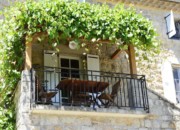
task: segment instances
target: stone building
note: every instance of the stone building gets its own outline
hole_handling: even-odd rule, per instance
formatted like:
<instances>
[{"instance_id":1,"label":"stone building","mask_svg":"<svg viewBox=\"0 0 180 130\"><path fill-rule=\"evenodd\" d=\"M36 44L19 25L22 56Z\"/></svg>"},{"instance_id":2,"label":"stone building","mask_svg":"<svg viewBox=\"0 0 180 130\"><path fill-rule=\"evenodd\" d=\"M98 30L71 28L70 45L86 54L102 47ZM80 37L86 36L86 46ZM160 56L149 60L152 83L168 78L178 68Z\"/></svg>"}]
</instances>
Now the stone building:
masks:
<instances>
[{"instance_id":1,"label":"stone building","mask_svg":"<svg viewBox=\"0 0 180 130\"><path fill-rule=\"evenodd\" d=\"M162 51L160 54L152 56L143 52L148 58L148 60L142 60L141 50L136 56L137 66L137 73L146 75L146 80L143 75L138 75L134 77L130 74L132 67L128 54L124 51L115 56L117 58L111 58L117 46L109 47L108 45L104 44L96 49L96 45L89 47L88 54L90 55L84 55L88 52L82 48L77 51L73 50L73 43L58 46L59 52L56 51L46 43L45 38L42 44L38 44L36 39L32 45L31 58L31 64L34 69L30 70L24 70L16 92L15 100L17 108L17 121L16 126L17 130L180 130L180 111L179 104L180 58L180 37L178 34L180 31L179 25L180 21L180 0L130 0L104 1L98 0L100 1L87 1L87 2L100 4L106 2L112 7L118 3L122 3L126 6L134 5L138 13L142 13L146 17L153 22L153 24L159 34L159 39L162 43ZM84 86L89 84L90 81L92 84L101 84L101 86L106 86L109 90L102 90L110 95L113 93L113 88L118 82L120 87L115 99L113 99L113 103L108 103L110 101L100 102L101 93L92 94L94 90L85 90ZM176 24L176 34L170 38L169 38L167 33L168 23L165 18L170 14L172 9L174 16L172 17ZM80 84L78 81L82 81L79 89L82 93L77 96L75 91L70 92L66 89L60 91L56 87ZM71 76L71 79L66 84L60 81L64 81ZM82 70L86 69L95 71L84 71L80 72L79 69ZM79 96L82 96L83 100L79 101ZM133 89L129 88L129 85L134 88ZM69 95L73 95L70 100ZM104 103L106 107L101 107Z\"/></svg>"}]
</instances>

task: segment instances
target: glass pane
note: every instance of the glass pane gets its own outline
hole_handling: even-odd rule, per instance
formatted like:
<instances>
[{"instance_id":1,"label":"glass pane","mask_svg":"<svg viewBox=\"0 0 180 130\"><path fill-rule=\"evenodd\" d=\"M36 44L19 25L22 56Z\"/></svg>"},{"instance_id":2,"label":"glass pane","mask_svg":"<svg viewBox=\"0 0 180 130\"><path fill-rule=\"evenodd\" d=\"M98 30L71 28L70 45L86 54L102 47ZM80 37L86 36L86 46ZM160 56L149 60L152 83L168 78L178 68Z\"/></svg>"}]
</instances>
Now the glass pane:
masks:
<instances>
[{"instance_id":1,"label":"glass pane","mask_svg":"<svg viewBox=\"0 0 180 130\"><path fill-rule=\"evenodd\" d=\"M177 69L173 69L173 73L174 79L178 79L178 70Z\"/></svg>"},{"instance_id":2,"label":"glass pane","mask_svg":"<svg viewBox=\"0 0 180 130\"><path fill-rule=\"evenodd\" d=\"M61 77L70 77L70 74L68 69L61 69Z\"/></svg>"},{"instance_id":3,"label":"glass pane","mask_svg":"<svg viewBox=\"0 0 180 130\"><path fill-rule=\"evenodd\" d=\"M79 70L71 70L71 77L74 78L79 78L80 77L79 74Z\"/></svg>"},{"instance_id":4,"label":"glass pane","mask_svg":"<svg viewBox=\"0 0 180 130\"><path fill-rule=\"evenodd\" d=\"M61 67L69 67L69 59L67 59L61 58Z\"/></svg>"},{"instance_id":5,"label":"glass pane","mask_svg":"<svg viewBox=\"0 0 180 130\"><path fill-rule=\"evenodd\" d=\"M178 79L180 80L180 68L178 69L177 70Z\"/></svg>"},{"instance_id":6,"label":"glass pane","mask_svg":"<svg viewBox=\"0 0 180 130\"><path fill-rule=\"evenodd\" d=\"M173 68L174 84L175 83L176 96L177 102L180 103L180 69L178 68Z\"/></svg>"},{"instance_id":7,"label":"glass pane","mask_svg":"<svg viewBox=\"0 0 180 130\"><path fill-rule=\"evenodd\" d=\"M79 61L77 60L71 60L71 68L75 68L79 69Z\"/></svg>"}]
</instances>

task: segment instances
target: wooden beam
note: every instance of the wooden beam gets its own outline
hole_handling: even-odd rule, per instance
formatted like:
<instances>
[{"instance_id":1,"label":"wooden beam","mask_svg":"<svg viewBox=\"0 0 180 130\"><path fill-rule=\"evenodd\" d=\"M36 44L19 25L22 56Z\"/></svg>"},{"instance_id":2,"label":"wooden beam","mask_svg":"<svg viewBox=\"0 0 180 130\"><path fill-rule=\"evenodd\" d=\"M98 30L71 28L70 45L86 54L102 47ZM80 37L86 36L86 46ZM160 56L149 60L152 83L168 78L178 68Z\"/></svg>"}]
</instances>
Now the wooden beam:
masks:
<instances>
[{"instance_id":1,"label":"wooden beam","mask_svg":"<svg viewBox=\"0 0 180 130\"><path fill-rule=\"evenodd\" d=\"M129 50L125 50L125 51L129 56Z\"/></svg>"},{"instance_id":2,"label":"wooden beam","mask_svg":"<svg viewBox=\"0 0 180 130\"><path fill-rule=\"evenodd\" d=\"M24 66L25 70L30 70L32 67L32 43L30 42L26 42L25 55L25 68Z\"/></svg>"},{"instance_id":3,"label":"wooden beam","mask_svg":"<svg viewBox=\"0 0 180 130\"><path fill-rule=\"evenodd\" d=\"M137 70L135 57L135 53L134 46L133 45L129 45L128 49L129 51L129 57L130 69L130 73L133 74L137 74Z\"/></svg>"},{"instance_id":4,"label":"wooden beam","mask_svg":"<svg viewBox=\"0 0 180 130\"><path fill-rule=\"evenodd\" d=\"M123 51L119 49L118 49L112 54L111 59L114 59L118 57L118 53L119 54Z\"/></svg>"},{"instance_id":5,"label":"wooden beam","mask_svg":"<svg viewBox=\"0 0 180 130\"><path fill-rule=\"evenodd\" d=\"M115 59L119 56L118 55L124 51L129 55L129 51L128 50L124 50L118 49L112 54L111 59Z\"/></svg>"}]
</instances>

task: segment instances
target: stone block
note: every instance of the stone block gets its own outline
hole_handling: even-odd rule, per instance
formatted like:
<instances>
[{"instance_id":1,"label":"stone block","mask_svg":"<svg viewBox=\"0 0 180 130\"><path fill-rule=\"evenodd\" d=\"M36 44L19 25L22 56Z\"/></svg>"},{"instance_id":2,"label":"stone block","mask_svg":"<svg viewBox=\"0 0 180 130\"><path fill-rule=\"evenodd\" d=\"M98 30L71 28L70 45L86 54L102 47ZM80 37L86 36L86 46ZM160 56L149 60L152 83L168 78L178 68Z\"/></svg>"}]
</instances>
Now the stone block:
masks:
<instances>
[{"instance_id":1,"label":"stone block","mask_svg":"<svg viewBox=\"0 0 180 130\"><path fill-rule=\"evenodd\" d=\"M160 106L161 104L161 106L165 104L164 103L162 100L156 100L155 102L155 106L156 105Z\"/></svg>"},{"instance_id":2,"label":"stone block","mask_svg":"<svg viewBox=\"0 0 180 130\"><path fill-rule=\"evenodd\" d=\"M150 99L149 100L149 106L154 106L154 100Z\"/></svg>"},{"instance_id":3,"label":"stone block","mask_svg":"<svg viewBox=\"0 0 180 130\"><path fill-rule=\"evenodd\" d=\"M31 126L31 130L40 130L40 126Z\"/></svg>"},{"instance_id":4,"label":"stone block","mask_svg":"<svg viewBox=\"0 0 180 130\"><path fill-rule=\"evenodd\" d=\"M138 130L138 128L129 128L126 130Z\"/></svg>"},{"instance_id":5,"label":"stone block","mask_svg":"<svg viewBox=\"0 0 180 130\"><path fill-rule=\"evenodd\" d=\"M140 127L144 127L145 125L145 124L144 120L141 120L140 123Z\"/></svg>"},{"instance_id":6,"label":"stone block","mask_svg":"<svg viewBox=\"0 0 180 130\"><path fill-rule=\"evenodd\" d=\"M30 117L32 125L38 126L39 124L40 126L40 122L41 120L40 115L31 115L28 117Z\"/></svg>"},{"instance_id":7,"label":"stone block","mask_svg":"<svg viewBox=\"0 0 180 130\"><path fill-rule=\"evenodd\" d=\"M148 128L139 128L139 130L148 130Z\"/></svg>"},{"instance_id":8,"label":"stone block","mask_svg":"<svg viewBox=\"0 0 180 130\"><path fill-rule=\"evenodd\" d=\"M180 115L180 111L175 109L174 111L173 109L173 115L178 115L179 116Z\"/></svg>"},{"instance_id":9,"label":"stone block","mask_svg":"<svg viewBox=\"0 0 180 130\"><path fill-rule=\"evenodd\" d=\"M158 96L157 96L151 92L149 91L148 90L148 95L149 99L156 100L158 100Z\"/></svg>"},{"instance_id":10,"label":"stone block","mask_svg":"<svg viewBox=\"0 0 180 130\"><path fill-rule=\"evenodd\" d=\"M94 127L90 126L83 126L82 125L81 130L96 130Z\"/></svg>"},{"instance_id":11,"label":"stone block","mask_svg":"<svg viewBox=\"0 0 180 130\"><path fill-rule=\"evenodd\" d=\"M60 122L58 116L53 116L49 115L51 116L45 115L41 115L40 119L39 117L40 121L40 125L42 126L46 125L44 126L49 125L53 125L51 126L56 125L57 125L61 123L61 120Z\"/></svg>"},{"instance_id":12,"label":"stone block","mask_svg":"<svg viewBox=\"0 0 180 130\"><path fill-rule=\"evenodd\" d=\"M179 130L180 130L180 121L176 122L176 129Z\"/></svg>"},{"instance_id":13,"label":"stone block","mask_svg":"<svg viewBox=\"0 0 180 130\"><path fill-rule=\"evenodd\" d=\"M90 125L88 126L92 125L92 122L90 118L86 117L82 117L78 119L78 124L82 124L83 122L83 125L88 125L86 126Z\"/></svg>"},{"instance_id":14,"label":"stone block","mask_svg":"<svg viewBox=\"0 0 180 130\"><path fill-rule=\"evenodd\" d=\"M158 115L160 116L165 114L163 110L162 111L163 108L162 107L154 106L150 108L150 112L153 114Z\"/></svg>"},{"instance_id":15,"label":"stone block","mask_svg":"<svg viewBox=\"0 0 180 130\"><path fill-rule=\"evenodd\" d=\"M155 120L152 122L152 127L155 128L160 128L161 126L161 121Z\"/></svg>"},{"instance_id":16,"label":"stone block","mask_svg":"<svg viewBox=\"0 0 180 130\"><path fill-rule=\"evenodd\" d=\"M170 123L168 122L162 122L161 127L162 128L170 128Z\"/></svg>"},{"instance_id":17,"label":"stone block","mask_svg":"<svg viewBox=\"0 0 180 130\"><path fill-rule=\"evenodd\" d=\"M61 126L56 126L55 125L54 130L63 130L63 127Z\"/></svg>"},{"instance_id":18,"label":"stone block","mask_svg":"<svg viewBox=\"0 0 180 130\"><path fill-rule=\"evenodd\" d=\"M111 125L107 125L103 124L105 125L98 125L94 126L95 130L114 130L114 127Z\"/></svg>"},{"instance_id":19,"label":"stone block","mask_svg":"<svg viewBox=\"0 0 180 130\"><path fill-rule=\"evenodd\" d=\"M151 120L145 120L144 124L146 128L151 128L152 127L152 123Z\"/></svg>"},{"instance_id":20,"label":"stone block","mask_svg":"<svg viewBox=\"0 0 180 130\"><path fill-rule=\"evenodd\" d=\"M27 125L19 125L17 128L17 130L31 130L31 127Z\"/></svg>"},{"instance_id":21,"label":"stone block","mask_svg":"<svg viewBox=\"0 0 180 130\"><path fill-rule=\"evenodd\" d=\"M64 117L62 117L59 119L61 123L66 124L74 124L74 122L77 126L78 125L78 121L77 123L78 119L76 118L79 118L74 116L74 117L69 116L71 117L67 116L69 117L62 116Z\"/></svg>"},{"instance_id":22,"label":"stone block","mask_svg":"<svg viewBox=\"0 0 180 130\"><path fill-rule=\"evenodd\" d=\"M168 116L164 115L166 116L161 116L161 120L166 121L170 121L174 118L172 116Z\"/></svg>"},{"instance_id":23,"label":"stone block","mask_svg":"<svg viewBox=\"0 0 180 130\"><path fill-rule=\"evenodd\" d=\"M54 129L53 125L48 126L46 125L42 126L40 126L40 130L54 130Z\"/></svg>"},{"instance_id":24,"label":"stone block","mask_svg":"<svg viewBox=\"0 0 180 130\"><path fill-rule=\"evenodd\" d=\"M22 114L19 120L19 123L22 125L32 125L31 120L31 119L28 114L24 114L26 113Z\"/></svg>"},{"instance_id":25,"label":"stone block","mask_svg":"<svg viewBox=\"0 0 180 130\"><path fill-rule=\"evenodd\" d=\"M179 121L180 121L180 116L178 115L174 115L173 118L174 120Z\"/></svg>"}]
</instances>

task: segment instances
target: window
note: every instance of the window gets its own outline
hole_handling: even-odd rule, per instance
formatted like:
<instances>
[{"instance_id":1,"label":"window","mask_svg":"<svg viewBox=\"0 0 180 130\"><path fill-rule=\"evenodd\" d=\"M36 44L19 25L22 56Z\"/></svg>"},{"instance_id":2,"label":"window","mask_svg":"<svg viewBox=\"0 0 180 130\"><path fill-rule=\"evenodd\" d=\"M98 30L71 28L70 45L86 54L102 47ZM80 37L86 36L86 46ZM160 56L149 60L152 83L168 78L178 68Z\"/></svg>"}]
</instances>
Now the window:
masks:
<instances>
[{"instance_id":1,"label":"window","mask_svg":"<svg viewBox=\"0 0 180 130\"><path fill-rule=\"evenodd\" d=\"M60 57L60 65L59 63L61 70L60 76L60 80L62 80L68 78L80 78L80 71L79 73L80 66L80 62L79 58L75 57L61 56ZM70 95L70 90L64 89L60 92L62 92L62 102L64 103L68 103L69 98L67 97L70 97L71 93Z\"/></svg>"},{"instance_id":2,"label":"window","mask_svg":"<svg viewBox=\"0 0 180 130\"><path fill-rule=\"evenodd\" d=\"M175 25L176 33L172 38L173 39L180 39L180 21L175 21Z\"/></svg>"},{"instance_id":3,"label":"window","mask_svg":"<svg viewBox=\"0 0 180 130\"><path fill-rule=\"evenodd\" d=\"M60 58L61 75L61 80L65 78L80 78L79 71L80 67L79 62L79 60L75 59L64 58Z\"/></svg>"},{"instance_id":4,"label":"window","mask_svg":"<svg viewBox=\"0 0 180 130\"><path fill-rule=\"evenodd\" d=\"M174 81L176 93L176 98L178 103L180 103L180 67L174 67L173 70Z\"/></svg>"}]
</instances>

